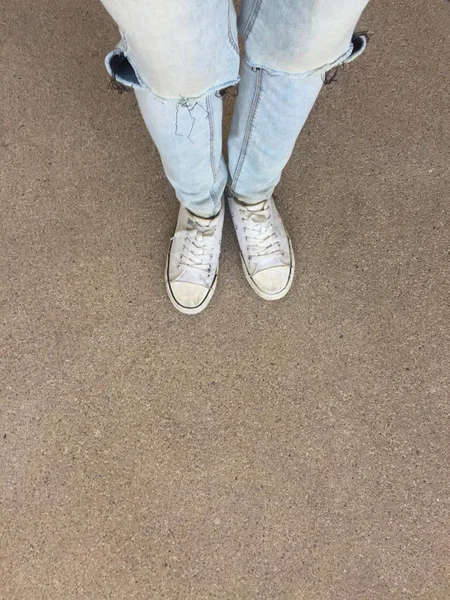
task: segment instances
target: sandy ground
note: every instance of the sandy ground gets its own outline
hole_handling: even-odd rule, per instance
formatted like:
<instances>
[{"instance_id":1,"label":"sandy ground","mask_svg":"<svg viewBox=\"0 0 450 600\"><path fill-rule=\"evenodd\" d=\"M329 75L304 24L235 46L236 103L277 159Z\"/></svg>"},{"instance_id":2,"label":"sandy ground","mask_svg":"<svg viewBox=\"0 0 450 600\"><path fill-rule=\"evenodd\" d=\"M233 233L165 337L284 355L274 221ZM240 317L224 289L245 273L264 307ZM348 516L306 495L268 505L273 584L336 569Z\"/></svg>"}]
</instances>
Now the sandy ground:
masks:
<instances>
[{"instance_id":1,"label":"sandy ground","mask_svg":"<svg viewBox=\"0 0 450 600\"><path fill-rule=\"evenodd\" d=\"M166 297L162 273L177 206L132 95L110 91L102 57L117 41L116 29L100 4L86 0L9 1L2 17L1 154L1 285L2 291L0 597L5 600L140 599L448 600L450 596L449 482L450 266L449 150L450 138L448 48L449 2L373 0L360 26L374 32L367 52L321 93L278 190L278 205L290 229L297 255L298 275L290 295L278 303L265 303L254 296L244 279L229 220L226 224L219 287L209 309L198 318L179 316ZM233 98L226 99L229 121Z\"/></svg>"}]
</instances>

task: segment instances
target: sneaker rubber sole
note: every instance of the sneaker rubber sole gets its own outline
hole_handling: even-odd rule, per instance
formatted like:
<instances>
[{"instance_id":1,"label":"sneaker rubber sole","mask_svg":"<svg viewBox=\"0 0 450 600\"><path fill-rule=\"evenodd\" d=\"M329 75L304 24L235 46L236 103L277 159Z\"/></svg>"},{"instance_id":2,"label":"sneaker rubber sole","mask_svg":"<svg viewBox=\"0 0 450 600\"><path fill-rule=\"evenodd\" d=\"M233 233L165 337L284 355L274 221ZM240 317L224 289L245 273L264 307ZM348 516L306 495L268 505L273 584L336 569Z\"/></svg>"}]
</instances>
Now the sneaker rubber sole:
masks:
<instances>
[{"instance_id":1,"label":"sneaker rubber sole","mask_svg":"<svg viewBox=\"0 0 450 600\"><path fill-rule=\"evenodd\" d=\"M165 278L165 282L167 294L173 306L180 312L186 315L196 315L202 312L208 305L211 300L217 285L218 269L215 274L214 280L207 294L201 304L195 307L186 307L178 303L172 292L169 281L168 276L170 248L166 259Z\"/></svg>"}]
</instances>

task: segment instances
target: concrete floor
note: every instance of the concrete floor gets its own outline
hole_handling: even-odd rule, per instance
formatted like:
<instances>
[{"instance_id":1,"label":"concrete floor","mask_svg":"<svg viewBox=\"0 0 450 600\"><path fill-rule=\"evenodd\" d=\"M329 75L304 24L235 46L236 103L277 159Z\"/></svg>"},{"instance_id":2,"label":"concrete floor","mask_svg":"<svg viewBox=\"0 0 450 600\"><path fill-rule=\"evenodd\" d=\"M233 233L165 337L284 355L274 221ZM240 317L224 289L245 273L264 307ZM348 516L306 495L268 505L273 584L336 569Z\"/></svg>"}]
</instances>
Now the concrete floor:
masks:
<instances>
[{"instance_id":1,"label":"concrete floor","mask_svg":"<svg viewBox=\"0 0 450 600\"><path fill-rule=\"evenodd\" d=\"M0 597L5 600L140 599L448 600L450 596L449 464L450 272L449 144L450 140L448 41L450 6L446 1L373 0L360 26L374 32L367 52L321 93L278 190L278 205L290 229L297 255L298 275L290 295L278 303L265 303L254 296L244 280L229 221L226 226L218 290L208 310L196 319L177 314L166 297L162 273L177 206L132 95L111 92L102 59L118 38L114 26L98 2L12 0L2 18L1 153L1 283L2 287ZM234 99L226 98L228 121Z\"/></svg>"}]
</instances>

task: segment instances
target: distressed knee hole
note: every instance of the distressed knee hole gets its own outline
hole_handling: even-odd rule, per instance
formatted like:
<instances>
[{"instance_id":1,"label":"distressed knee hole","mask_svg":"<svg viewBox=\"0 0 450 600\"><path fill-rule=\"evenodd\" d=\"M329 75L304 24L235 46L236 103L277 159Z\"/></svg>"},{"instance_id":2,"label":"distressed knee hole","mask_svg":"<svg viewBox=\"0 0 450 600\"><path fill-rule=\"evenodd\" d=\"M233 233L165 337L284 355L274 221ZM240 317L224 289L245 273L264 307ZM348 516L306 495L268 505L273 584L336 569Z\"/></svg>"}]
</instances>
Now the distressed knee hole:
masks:
<instances>
[{"instance_id":1,"label":"distressed knee hole","mask_svg":"<svg viewBox=\"0 0 450 600\"><path fill-rule=\"evenodd\" d=\"M367 45L369 35L365 32L355 33L348 49L345 53L338 58L328 63L322 64L314 68L304 71L295 71L295 65L292 65L292 70L287 71L275 69L271 65L255 63L247 58L246 61L250 68L254 70L260 69L272 76L285 76L293 79L302 78L317 74L322 74L326 81L326 74L338 68L343 65L351 62L361 55L364 51Z\"/></svg>"},{"instance_id":2,"label":"distressed knee hole","mask_svg":"<svg viewBox=\"0 0 450 600\"><path fill-rule=\"evenodd\" d=\"M174 95L173 97L158 94L149 86L145 84L120 44L106 56L105 61L106 68L111 78L110 86L120 92L133 90L149 92L155 97L164 102L170 102L185 106L205 98L213 94L218 97L223 97L235 89L240 80L239 76L232 80L213 85L196 95L190 95L186 97L181 94Z\"/></svg>"},{"instance_id":3,"label":"distressed knee hole","mask_svg":"<svg viewBox=\"0 0 450 600\"><path fill-rule=\"evenodd\" d=\"M148 87L144 84L138 75L129 58L125 53L120 43L115 49L106 56L105 61L106 68L111 77L111 86L120 91L128 91L132 89L138 89L148 91Z\"/></svg>"}]
</instances>

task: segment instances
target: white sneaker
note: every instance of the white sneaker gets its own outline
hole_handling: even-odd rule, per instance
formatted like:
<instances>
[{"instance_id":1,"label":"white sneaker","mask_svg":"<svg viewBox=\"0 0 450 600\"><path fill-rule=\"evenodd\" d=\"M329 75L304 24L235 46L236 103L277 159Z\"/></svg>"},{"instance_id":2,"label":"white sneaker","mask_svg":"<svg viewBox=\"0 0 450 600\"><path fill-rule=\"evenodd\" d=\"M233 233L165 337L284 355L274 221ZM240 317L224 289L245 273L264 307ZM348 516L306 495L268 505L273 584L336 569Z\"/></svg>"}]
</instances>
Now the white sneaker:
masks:
<instances>
[{"instance_id":1,"label":"white sneaker","mask_svg":"<svg viewBox=\"0 0 450 600\"><path fill-rule=\"evenodd\" d=\"M220 249L224 217L224 204L218 215L212 219L202 218L194 215L181 205L177 225L171 243L167 259L165 279L167 291L172 304L181 312L185 314L199 314L209 303L216 287Z\"/></svg>"},{"instance_id":2,"label":"white sneaker","mask_svg":"<svg viewBox=\"0 0 450 600\"><path fill-rule=\"evenodd\" d=\"M292 245L272 198L253 205L247 205L238 201L228 192L229 207L236 232L241 253L241 257L244 273L249 284L258 295L267 300L274 300L282 298L290 289L294 274L295 262Z\"/></svg>"}]
</instances>

